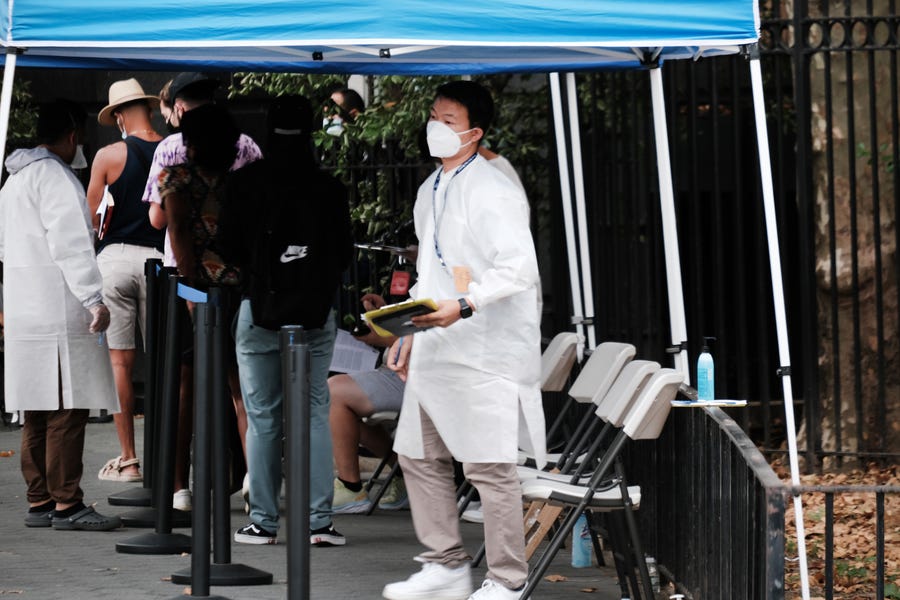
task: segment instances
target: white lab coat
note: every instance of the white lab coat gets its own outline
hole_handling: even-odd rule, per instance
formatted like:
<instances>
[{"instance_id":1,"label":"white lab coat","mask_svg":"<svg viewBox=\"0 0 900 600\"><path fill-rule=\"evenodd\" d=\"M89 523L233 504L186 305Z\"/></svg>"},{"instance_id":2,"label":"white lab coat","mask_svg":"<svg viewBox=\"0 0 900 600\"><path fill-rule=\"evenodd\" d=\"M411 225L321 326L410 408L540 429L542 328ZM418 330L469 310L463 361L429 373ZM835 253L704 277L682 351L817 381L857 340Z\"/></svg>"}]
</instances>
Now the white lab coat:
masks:
<instances>
[{"instance_id":1,"label":"white lab coat","mask_svg":"<svg viewBox=\"0 0 900 600\"><path fill-rule=\"evenodd\" d=\"M477 309L472 318L461 320L446 328L437 328L415 333L406 387L394 448L399 453L415 458L424 458L419 409L427 412L449 450L461 462L516 462L519 447L530 452L543 464L545 453L545 426L539 385L540 369L540 300L538 296L539 273L529 225L530 210L524 194L510 180L479 156L457 175L442 173L440 187L434 195L433 187L437 171L420 186L414 212L415 227L419 239L418 280L410 294L416 298L441 299L471 297ZM466 293L457 292L451 275L442 266L434 247L435 218L433 204L437 206L439 248L451 272L453 266L468 266L472 280Z\"/></svg>"},{"instance_id":2,"label":"white lab coat","mask_svg":"<svg viewBox=\"0 0 900 600\"><path fill-rule=\"evenodd\" d=\"M87 331L93 317L86 307L102 299L102 280L94 254L88 210L83 188L69 167L45 148L15 151L5 162L11 176L0 192L0 259L4 264L3 296L5 324L5 401L7 410L58 410L61 387L63 408L119 410L107 344L98 342L98 334Z\"/></svg>"}]
</instances>

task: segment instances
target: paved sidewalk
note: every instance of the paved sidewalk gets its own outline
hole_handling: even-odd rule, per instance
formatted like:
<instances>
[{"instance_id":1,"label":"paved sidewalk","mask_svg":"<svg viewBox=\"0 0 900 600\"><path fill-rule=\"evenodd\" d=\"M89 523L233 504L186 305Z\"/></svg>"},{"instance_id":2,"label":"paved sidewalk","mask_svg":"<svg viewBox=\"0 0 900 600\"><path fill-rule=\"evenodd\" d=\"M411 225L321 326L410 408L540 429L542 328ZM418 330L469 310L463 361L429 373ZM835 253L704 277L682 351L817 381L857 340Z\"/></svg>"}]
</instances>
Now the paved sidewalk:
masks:
<instances>
[{"instance_id":1,"label":"paved sidewalk","mask_svg":"<svg viewBox=\"0 0 900 600\"><path fill-rule=\"evenodd\" d=\"M24 498L25 487L19 469L20 429L0 426L0 510L6 518L0 525L0 596L25 600L77 600L98 599L137 600L181 597L186 587L169 582L172 573L190 567L190 555L137 555L116 553L115 544L149 530L132 528L109 532L74 532L24 527L23 519L27 504ZM423 549L416 541L408 511L394 512L378 511L374 516L340 515L335 518L336 528L347 536L348 544L341 548L314 548L312 552L310 596L313 600L377 599L385 583L402 579L419 568L412 558ZM265 586L212 588L211 594L229 599L278 600L287 598L286 545L281 537L277 546L251 546L232 543L232 562L273 572L275 584ZM609 600L620 598L611 569L574 569L569 566L570 552L562 550L548 573L567 576L567 582L542 582L534 596L541 600L554 600L566 598ZM114 424L88 424L83 485L87 503L96 503L99 513L117 514L128 511L130 507L114 507L107 504L106 496L140 484L120 484L98 480L96 475L102 465L118 453ZM461 523L469 552L474 554L483 539L481 525ZM247 523L238 494L232 497L231 530ZM142 448L143 420L137 419L138 448ZM484 568L477 569L473 578L478 586L484 575ZM175 532L189 534L188 528Z\"/></svg>"}]
</instances>

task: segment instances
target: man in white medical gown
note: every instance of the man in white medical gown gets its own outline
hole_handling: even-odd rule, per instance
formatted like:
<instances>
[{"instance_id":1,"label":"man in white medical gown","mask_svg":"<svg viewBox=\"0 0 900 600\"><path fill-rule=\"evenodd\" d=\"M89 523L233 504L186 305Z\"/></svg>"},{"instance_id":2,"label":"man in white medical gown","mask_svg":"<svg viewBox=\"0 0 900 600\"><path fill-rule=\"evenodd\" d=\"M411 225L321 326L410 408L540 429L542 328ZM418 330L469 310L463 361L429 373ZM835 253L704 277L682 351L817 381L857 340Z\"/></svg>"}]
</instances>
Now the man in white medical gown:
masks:
<instances>
[{"instance_id":1,"label":"man in white medical gown","mask_svg":"<svg viewBox=\"0 0 900 600\"><path fill-rule=\"evenodd\" d=\"M122 525L118 517L105 517L84 504L80 486L85 429L90 409L119 410L107 345L100 335L109 325L109 311L103 303L101 277L94 252L90 221L83 188L70 167L80 159L86 167L80 145L85 113L77 104L60 100L41 107L37 126L38 148L14 151L5 162L10 176L0 193L0 260L4 262L5 356L5 398L8 411L25 411L22 441L21 466L30 507L25 519L26 526L73 530L108 530Z\"/></svg>"},{"instance_id":2,"label":"man in white medical gown","mask_svg":"<svg viewBox=\"0 0 900 600\"><path fill-rule=\"evenodd\" d=\"M544 422L540 391L539 273L529 223L529 207L522 191L476 152L494 113L490 94L476 82L456 81L439 87L427 128L429 151L443 163L420 187L413 215L419 240L418 281L410 294L417 299L432 298L439 304L439 311L414 319L418 326L433 327L397 341L389 353L388 364L408 379L394 446L404 471L417 537L429 549L417 558L425 565L406 581L386 585L382 595L393 600L418 598L473 599L480 600L518 598L527 577L521 494L515 466L519 447L534 453L542 465L545 453ZM466 475L480 493L483 508L488 572L482 587L473 594L468 557L460 535L451 458L461 461Z\"/></svg>"}]
</instances>

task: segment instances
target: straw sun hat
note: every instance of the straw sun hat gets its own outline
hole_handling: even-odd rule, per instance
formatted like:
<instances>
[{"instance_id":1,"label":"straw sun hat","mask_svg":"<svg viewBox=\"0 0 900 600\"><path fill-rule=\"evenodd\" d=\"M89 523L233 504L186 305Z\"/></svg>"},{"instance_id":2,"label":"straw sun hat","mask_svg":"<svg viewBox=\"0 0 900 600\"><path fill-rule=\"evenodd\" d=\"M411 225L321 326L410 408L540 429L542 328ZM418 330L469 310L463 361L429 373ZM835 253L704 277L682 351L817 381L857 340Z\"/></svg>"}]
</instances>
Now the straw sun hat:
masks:
<instances>
[{"instance_id":1,"label":"straw sun hat","mask_svg":"<svg viewBox=\"0 0 900 600\"><path fill-rule=\"evenodd\" d=\"M135 78L125 80L117 81L112 84L109 89L109 103L98 113L98 122L103 125L114 125L115 121L113 113L118 107L126 103L138 100L145 100L150 104L151 108L159 106L159 100L157 96L149 95L145 93L140 84Z\"/></svg>"}]
</instances>

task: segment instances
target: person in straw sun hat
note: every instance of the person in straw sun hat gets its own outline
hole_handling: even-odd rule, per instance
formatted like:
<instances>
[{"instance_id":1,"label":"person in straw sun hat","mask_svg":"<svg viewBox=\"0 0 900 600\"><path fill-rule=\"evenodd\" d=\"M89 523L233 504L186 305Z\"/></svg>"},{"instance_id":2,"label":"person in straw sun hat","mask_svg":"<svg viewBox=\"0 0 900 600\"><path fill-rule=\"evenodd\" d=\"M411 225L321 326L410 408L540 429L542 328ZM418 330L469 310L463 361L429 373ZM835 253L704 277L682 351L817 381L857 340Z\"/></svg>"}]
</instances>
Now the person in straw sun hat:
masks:
<instances>
[{"instance_id":1,"label":"person in straw sun hat","mask_svg":"<svg viewBox=\"0 0 900 600\"><path fill-rule=\"evenodd\" d=\"M97 153L93 163L87 193L87 200L93 216L95 229L99 228L98 208L105 195L112 196L114 211L106 207L104 224L99 233L97 261L103 278L103 295L111 314L111 326L106 334L121 411L114 418L122 454L107 462L98 473L99 479L123 482L142 481L134 440L134 396L131 382L135 358L135 321L139 323L143 332L146 309L146 285L144 275L144 264L148 258L162 259L163 233L150 224L147 205L141 199L155 149L162 138L151 126L151 111L159 105L159 98L146 93L135 78L113 82L109 89L109 103L98 113L98 123L115 127L122 133L122 140L101 148Z\"/></svg>"},{"instance_id":2,"label":"person in straw sun hat","mask_svg":"<svg viewBox=\"0 0 900 600\"><path fill-rule=\"evenodd\" d=\"M126 105L140 106L145 105L151 109L159 107L159 98L145 93L141 85L135 78L117 81L109 87L109 103L98 113L98 123L109 126L116 124L122 130L117 113L121 113L131 107Z\"/></svg>"}]
</instances>

